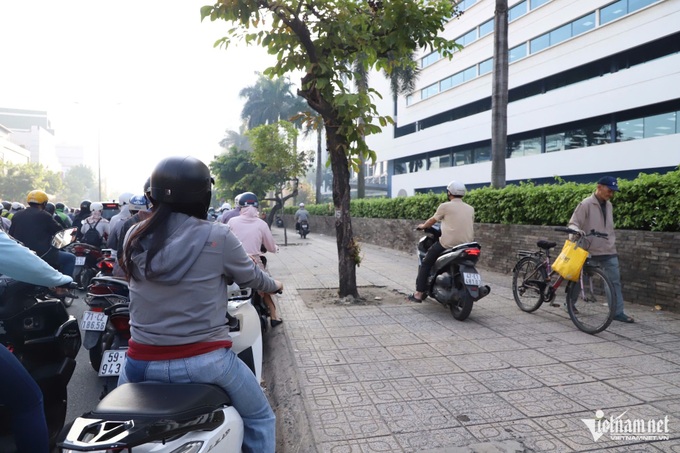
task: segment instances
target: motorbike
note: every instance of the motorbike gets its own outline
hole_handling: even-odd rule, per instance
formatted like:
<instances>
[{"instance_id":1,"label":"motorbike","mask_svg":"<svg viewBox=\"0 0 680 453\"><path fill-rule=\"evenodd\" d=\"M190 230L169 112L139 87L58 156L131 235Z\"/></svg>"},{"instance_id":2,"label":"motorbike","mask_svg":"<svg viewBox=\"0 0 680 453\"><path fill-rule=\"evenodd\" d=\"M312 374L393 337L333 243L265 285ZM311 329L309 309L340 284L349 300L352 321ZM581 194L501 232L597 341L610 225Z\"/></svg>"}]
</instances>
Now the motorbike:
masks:
<instances>
[{"instance_id":1,"label":"motorbike","mask_svg":"<svg viewBox=\"0 0 680 453\"><path fill-rule=\"evenodd\" d=\"M490 293L490 286L482 284L482 279L475 267L481 253L481 245L476 242L469 242L452 247L443 251L434 264L428 277L427 294L443 305L449 308L454 318L461 321L465 320L470 314L474 303ZM431 227L424 230L425 234L419 241L417 248L419 261L421 264L429 248L442 236L438 223Z\"/></svg>"},{"instance_id":2,"label":"motorbike","mask_svg":"<svg viewBox=\"0 0 680 453\"><path fill-rule=\"evenodd\" d=\"M86 289L89 285L92 279L100 270L98 264L104 257L102 250L95 246L86 243L76 242L69 246L69 251L76 256L74 278L80 289Z\"/></svg>"},{"instance_id":3,"label":"motorbike","mask_svg":"<svg viewBox=\"0 0 680 453\"><path fill-rule=\"evenodd\" d=\"M9 349L19 360L37 383L43 394L44 406L51 445L56 443L57 437L64 424L67 410L67 386L75 369L76 363L75 359L81 345L80 331L75 317L69 314L61 300L51 296L48 288L17 281L0 275L0 343ZM10 431L9 413L0 404L0 451L12 452L15 448Z\"/></svg>"},{"instance_id":4,"label":"motorbike","mask_svg":"<svg viewBox=\"0 0 680 453\"><path fill-rule=\"evenodd\" d=\"M299 222L300 226L298 233L299 233L301 238L306 238L306 237L309 232L309 222L306 220L302 220Z\"/></svg>"},{"instance_id":5,"label":"motorbike","mask_svg":"<svg viewBox=\"0 0 680 453\"><path fill-rule=\"evenodd\" d=\"M113 249L105 248L101 250L102 254L102 258L97 262L96 267L98 268L98 272L95 276L112 276L114 267L115 259L113 255Z\"/></svg>"},{"instance_id":6,"label":"motorbike","mask_svg":"<svg viewBox=\"0 0 680 453\"><path fill-rule=\"evenodd\" d=\"M243 438L243 421L231 404L228 396L221 388L208 384L171 384L152 382L128 383L116 388L100 401L95 409L79 417L64 429L58 443L62 453L85 451L185 452L202 453L209 451L240 451ZM251 290L232 285L229 290L228 313L231 319L232 348L261 382L262 364L262 339L258 314L250 302Z\"/></svg>"}]
</instances>

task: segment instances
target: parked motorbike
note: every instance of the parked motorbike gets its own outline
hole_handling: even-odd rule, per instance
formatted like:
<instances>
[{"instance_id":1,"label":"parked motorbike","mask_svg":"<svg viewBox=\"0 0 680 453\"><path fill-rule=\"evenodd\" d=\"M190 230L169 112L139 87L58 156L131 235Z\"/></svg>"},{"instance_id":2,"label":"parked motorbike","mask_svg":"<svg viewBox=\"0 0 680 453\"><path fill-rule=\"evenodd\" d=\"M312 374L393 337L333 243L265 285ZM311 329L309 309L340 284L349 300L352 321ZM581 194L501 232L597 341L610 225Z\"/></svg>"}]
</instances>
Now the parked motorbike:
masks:
<instances>
[{"instance_id":1,"label":"parked motorbike","mask_svg":"<svg viewBox=\"0 0 680 453\"><path fill-rule=\"evenodd\" d=\"M477 241L458 245L443 251L432 268L428 280L427 294L443 305L449 307L454 318L461 321L465 320L469 315L475 302L489 294L491 288L487 285L482 285L482 278L475 266L480 256L481 246ZM438 223L433 226L424 230L426 234L420 240L417 247L419 262L421 264L430 247L438 240L441 235Z\"/></svg>"},{"instance_id":2,"label":"parked motorbike","mask_svg":"<svg viewBox=\"0 0 680 453\"><path fill-rule=\"evenodd\" d=\"M80 289L86 289L89 285L92 279L101 270L98 266L99 261L105 258L101 249L95 246L86 243L76 242L69 247L69 251L76 256L74 278Z\"/></svg>"},{"instance_id":3,"label":"parked motorbike","mask_svg":"<svg viewBox=\"0 0 680 453\"><path fill-rule=\"evenodd\" d=\"M80 333L76 319L68 314L62 301L50 295L48 288L17 281L0 275L0 343L15 355L35 380L43 393L44 406L50 441L53 446L64 423L67 409L67 386L73 374L76 364L75 358L81 345ZM9 414L5 408L0 405L0 452L13 452L15 448L10 429Z\"/></svg>"},{"instance_id":4,"label":"parked motorbike","mask_svg":"<svg viewBox=\"0 0 680 453\"><path fill-rule=\"evenodd\" d=\"M306 237L309 232L309 222L306 220L302 220L299 222L300 226L298 233L299 233L301 238L306 238Z\"/></svg>"},{"instance_id":5,"label":"parked motorbike","mask_svg":"<svg viewBox=\"0 0 680 453\"><path fill-rule=\"evenodd\" d=\"M96 451L175 452L240 451L243 438L243 422L239 414L231 405L229 398L221 388L208 384L170 384L151 382L125 384L113 390L91 411L78 418L65 429L58 444L62 452ZM232 284L229 291L228 314L235 319L231 334L233 343L232 348L249 367L260 382L262 369L262 340L258 316L250 301L251 290L243 290Z\"/></svg>"}]
</instances>

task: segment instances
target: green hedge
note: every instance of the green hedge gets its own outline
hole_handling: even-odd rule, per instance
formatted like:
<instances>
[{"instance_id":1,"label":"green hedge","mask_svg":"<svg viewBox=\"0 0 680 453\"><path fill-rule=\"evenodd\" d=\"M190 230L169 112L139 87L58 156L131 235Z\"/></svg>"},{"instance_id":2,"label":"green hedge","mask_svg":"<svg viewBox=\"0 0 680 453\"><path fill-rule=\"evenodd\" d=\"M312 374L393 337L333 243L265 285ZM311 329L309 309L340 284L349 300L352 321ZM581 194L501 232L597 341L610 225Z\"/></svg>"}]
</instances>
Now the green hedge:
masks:
<instances>
[{"instance_id":1,"label":"green hedge","mask_svg":"<svg viewBox=\"0 0 680 453\"><path fill-rule=\"evenodd\" d=\"M487 187L473 190L466 195L465 201L475 208L477 222L488 223L542 225L566 225L576 205L583 199L593 193L595 184L566 183L558 178L555 184L535 185L529 182L518 185L511 185L499 190ZM617 229L626 229L660 231L680 231L680 169L664 174L641 174L634 180L619 180L620 191L613 199ZM438 205L446 200L445 194L429 194L408 197L367 199L352 199L350 208L352 217L425 220L434 213ZM333 204L319 205L306 205L307 210L313 215L334 215ZM297 208L287 206L286 213L293 214Z\"/></svg>"}]
</instances>

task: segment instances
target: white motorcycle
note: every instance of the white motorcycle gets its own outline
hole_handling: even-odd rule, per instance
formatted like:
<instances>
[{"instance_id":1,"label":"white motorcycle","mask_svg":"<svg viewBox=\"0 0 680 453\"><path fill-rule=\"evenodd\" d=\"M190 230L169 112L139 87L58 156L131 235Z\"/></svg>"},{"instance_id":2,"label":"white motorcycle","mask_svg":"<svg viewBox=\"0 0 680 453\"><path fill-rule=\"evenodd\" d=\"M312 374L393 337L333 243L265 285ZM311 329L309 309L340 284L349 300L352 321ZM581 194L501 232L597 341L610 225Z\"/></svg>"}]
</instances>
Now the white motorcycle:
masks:
<instances>
[{"instance_id":1,"label":"white motorcycle","mask_svg":"<svg viewBox=\"0 0 680 453\"><path fill-rule=\"evenodd\" d=\"M241 451L244 431L242 418L231 405L229 397L220 387L209 384L171 384L147 382L143 383L128 383L114 389L93 410L76 419L68 429L64 438L57 444L63 453L91 451L104 452L114 451L203 453L208 452L230 452ZM261 383L262 371L262 338L259 318L257 312L250 302L251 290L232 285L229 292L228 312L231 317L228 321L231 329L232 349L249 367Z\"/></svg>"}]
</instances>

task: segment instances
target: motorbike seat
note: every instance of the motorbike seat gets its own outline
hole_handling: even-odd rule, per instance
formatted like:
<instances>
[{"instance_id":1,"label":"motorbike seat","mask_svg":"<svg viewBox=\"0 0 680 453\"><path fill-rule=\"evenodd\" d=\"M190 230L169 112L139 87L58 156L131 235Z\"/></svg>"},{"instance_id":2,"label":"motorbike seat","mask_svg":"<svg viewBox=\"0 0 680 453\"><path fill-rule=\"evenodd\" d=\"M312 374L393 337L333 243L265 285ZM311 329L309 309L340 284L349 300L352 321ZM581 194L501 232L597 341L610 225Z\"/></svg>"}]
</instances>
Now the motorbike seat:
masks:
<instances>
[{"instance_id":1,"label":"motorbike seat","mask_svg":"<svg viewBox=\"0 0 680 453\"><path fill-rule=\"evenodd\" d=\"M123 419L189 419L218 409L223 406L231 404L231 400L225 392L218 386L209 384L178 384L151 382L127 383L116 388L105 397L89 415L93 417L113 421L119 421Z\"/></svg>"},{"instance_id":2,"label":"motorbike seat","mask_svg":"<svg viewBox=\"0 0 680 453\"><path fill-rule=\"evenodd\" d=\"M477 248L481 249L481 245L479 243L475 242L470 242L466 243L460 244L445 250L444 252L448 252L455 251L467 248Z\"/></svg>"},{"instance_id":3,"label":"motorbike seat","mask_svg":"<svg viewBox=\"0 0 680 453\"><path fill-rule=\"evenodd\" d=\"M542 249L547 250L548 250L555 247L557 245L556 242L553 242L544 240L540 240L537 242L537 246Z\"/></svg>"}]
</instances>

